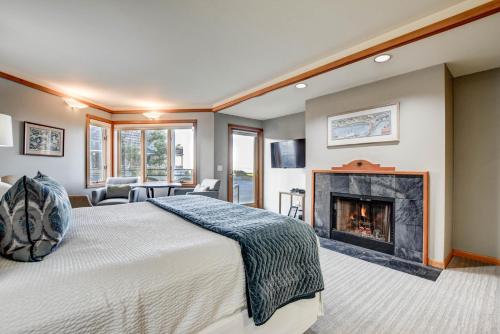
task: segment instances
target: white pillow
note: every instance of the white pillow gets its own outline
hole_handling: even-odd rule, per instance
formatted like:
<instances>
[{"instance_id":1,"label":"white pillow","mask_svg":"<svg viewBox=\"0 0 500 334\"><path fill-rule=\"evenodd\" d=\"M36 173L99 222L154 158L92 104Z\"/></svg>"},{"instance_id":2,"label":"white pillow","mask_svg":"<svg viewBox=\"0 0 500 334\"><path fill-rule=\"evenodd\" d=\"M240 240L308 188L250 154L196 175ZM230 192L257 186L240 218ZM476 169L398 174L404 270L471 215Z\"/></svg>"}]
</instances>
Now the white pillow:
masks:
<instances>
[{"instance_id":1,"label":"white pillow","mask_svg":"<svg viewBox=\"0 0 500 334\"><path fill-rule=\"evenodd\" d=\"M194 192L204 192L209 190L209 187L207 186L203 186L199 184L197 184L193 191Z\"/></svg>"},{"instance_id":2,"label":"white pillow","mask_svg":"<svg viewBox=\"0 0 500 334\"><path fill-rule=\"evenodd\" d=\"M208 188L208 190L213 190L216 185L217 184L219 180L217 179L204 179L200 185Z\"/></svg>"},{"instance_id":3,"label":"white pillow","mask_svg":"<svg viewBox=\"0 0 500 334\"><path fill-rule=\"evenodd\" d=\"M12 185L0 181L0 201L1 199L6 192L12 187Z\"/></svg>"}]
</instances>

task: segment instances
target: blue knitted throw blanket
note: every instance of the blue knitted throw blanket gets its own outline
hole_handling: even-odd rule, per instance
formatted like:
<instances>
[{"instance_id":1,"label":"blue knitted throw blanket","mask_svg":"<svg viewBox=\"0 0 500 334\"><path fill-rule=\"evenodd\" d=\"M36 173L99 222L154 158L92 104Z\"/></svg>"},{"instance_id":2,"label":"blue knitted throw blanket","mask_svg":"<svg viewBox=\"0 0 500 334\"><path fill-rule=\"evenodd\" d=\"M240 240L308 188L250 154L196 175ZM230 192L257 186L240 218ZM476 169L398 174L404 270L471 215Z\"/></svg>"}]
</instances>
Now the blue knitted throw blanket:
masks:
<instances>
[{"instance_id":1,"label":"blue knitted throw blanket","mask_svg":"<svg viewBox=\"0 0 500 334\"><path fill-rule=\"evenodd\" d=\"M190 195L188 196L175 196L152 199L148 201L199 226L237 241L240 245L245 269L247 293L248 310L256 325L262 325L272 316L277 309L299 299L312 298L315 293L324 289L324 285L319 260L317 239L313 229L308 225L298 220L268 211L234 204L203 196Z\"/></svg>"}]
</instances>

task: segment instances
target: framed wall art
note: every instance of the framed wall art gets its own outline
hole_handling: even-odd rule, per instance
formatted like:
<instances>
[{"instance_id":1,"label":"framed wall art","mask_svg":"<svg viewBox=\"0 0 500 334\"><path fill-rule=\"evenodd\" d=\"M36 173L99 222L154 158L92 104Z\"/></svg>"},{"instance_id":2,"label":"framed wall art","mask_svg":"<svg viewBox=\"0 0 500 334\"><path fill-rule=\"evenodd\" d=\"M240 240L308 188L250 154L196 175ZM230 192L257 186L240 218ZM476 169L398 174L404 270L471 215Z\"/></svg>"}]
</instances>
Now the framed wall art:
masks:
<instances>
[{"instance_id":1,"label":"framed wall art","mask_svg":"<svg viewBox=\"0 0 500 334\"><path fill-rule=\"evenodd\" d=\"M370 143L399 141L399 104L391 104L393 105L382 106L336 115L328 116L327 123L328 128L327 132L328 136L327 143L328 147L363 144Z\"/></svg>"},{"instance_id":2,"label":"framed wall art","mask_svg":"<svg viewBox=\"0 0 500 334\"><path fill-rule=\"evenodd\" d=\"M63 129L35 123L25 122L24 125L24 155L31 155L46 156L57 157L63 157L64 155L65 130Z\"/></svg>"}]
</instances>

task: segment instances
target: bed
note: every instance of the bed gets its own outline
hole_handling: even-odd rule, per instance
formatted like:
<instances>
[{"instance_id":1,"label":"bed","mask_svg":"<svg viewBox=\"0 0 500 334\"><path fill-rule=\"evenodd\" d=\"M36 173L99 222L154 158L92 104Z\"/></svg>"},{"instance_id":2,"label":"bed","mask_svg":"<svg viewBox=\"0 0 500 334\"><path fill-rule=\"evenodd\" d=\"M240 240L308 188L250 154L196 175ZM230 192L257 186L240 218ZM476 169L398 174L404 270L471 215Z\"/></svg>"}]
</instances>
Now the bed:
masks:
<instances>
[{"instance_id":1,"label":"bed","mask_svg":"<svg viewBox=\"0 0 500 334\"><path fill-rule=\"evenodd\" d=\"M115 206L73 209L73 224L59 248L40 263L20 263L0 258L0 333L27 333L31 332L62 333L302 333L313 324L321 313L322 307L319 292L314 298L298 300L280 308L264 325L256 326L248 315L247 306L244 268L240 246L236 241L193 224L148 202Z\"/></svg>"}]
</instances>

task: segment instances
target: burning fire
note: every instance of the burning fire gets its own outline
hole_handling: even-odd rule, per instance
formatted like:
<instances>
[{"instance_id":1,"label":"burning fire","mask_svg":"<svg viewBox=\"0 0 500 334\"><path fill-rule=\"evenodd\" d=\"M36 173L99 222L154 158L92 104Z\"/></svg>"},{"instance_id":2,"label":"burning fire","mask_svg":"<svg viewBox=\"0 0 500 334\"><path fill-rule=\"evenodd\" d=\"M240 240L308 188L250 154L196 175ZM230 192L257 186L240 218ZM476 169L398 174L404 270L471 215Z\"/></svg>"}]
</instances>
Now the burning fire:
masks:
<instances>
[{"instance_id":1,"label":"burning fire","mask_svg":"<svg viewBox=\"0 0 500 334\"><path fill-rule=\"evenodd\" d=\"M363 206L365 205L361 206L361 216L365 218L366 218L366 212L367 210L365 206Z\"/></svg>"}]
</instances>

